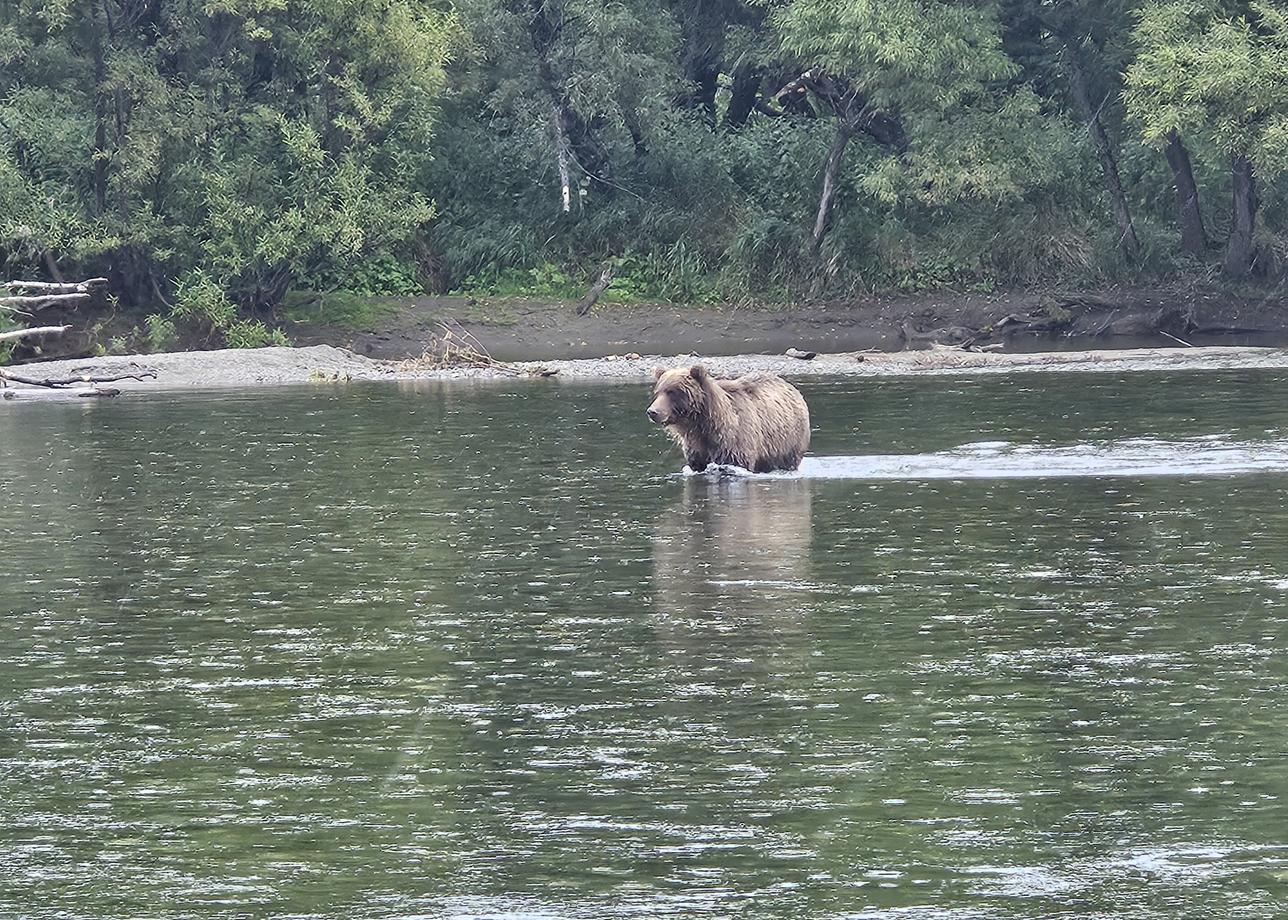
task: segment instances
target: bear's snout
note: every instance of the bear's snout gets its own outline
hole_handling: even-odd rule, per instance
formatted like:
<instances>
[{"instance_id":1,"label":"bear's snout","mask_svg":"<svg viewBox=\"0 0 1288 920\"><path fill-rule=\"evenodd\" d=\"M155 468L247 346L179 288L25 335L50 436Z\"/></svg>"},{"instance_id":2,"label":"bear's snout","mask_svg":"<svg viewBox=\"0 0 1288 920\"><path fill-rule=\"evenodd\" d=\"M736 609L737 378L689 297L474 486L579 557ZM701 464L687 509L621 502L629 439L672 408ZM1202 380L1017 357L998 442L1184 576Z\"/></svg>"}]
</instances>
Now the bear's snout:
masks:
<instances>
[{"instance_id":1,"label":"bear's snout","mask_svg":"<svg viewBox=\"0 0 1288 920\"><path fill-rule=\"evenodd\" d=\"M664 416L659 410L651 406L646 410L646 414L649 420L655 423L660 423L664 420Z\"/></svg>"}]
</instances>

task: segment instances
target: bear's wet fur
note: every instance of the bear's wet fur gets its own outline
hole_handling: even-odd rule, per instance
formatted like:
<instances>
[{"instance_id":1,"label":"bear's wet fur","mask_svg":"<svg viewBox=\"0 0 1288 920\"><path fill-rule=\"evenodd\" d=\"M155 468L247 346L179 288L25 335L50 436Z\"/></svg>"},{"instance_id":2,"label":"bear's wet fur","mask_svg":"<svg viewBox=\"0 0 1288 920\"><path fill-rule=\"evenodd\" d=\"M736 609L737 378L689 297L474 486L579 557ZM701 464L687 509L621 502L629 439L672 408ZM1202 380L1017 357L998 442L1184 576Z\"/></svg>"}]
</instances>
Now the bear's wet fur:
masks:
<instances>
[{"instance_id":1,"label":"bear's wet fur","mask_svg":"<svg viewBox=\"0 0 1288 920\"><path fill-rule=\"evenodd\" d=\"M649 419L664 426L683 451L688 468L701 473L709 464L734 465L754 472L795 471L809 446L810 428L808 408L801 392L775 374L753 374L730 380L713 378L704 366L655 370L654 400L647 412Z\"/></svg>"}]
</instances>

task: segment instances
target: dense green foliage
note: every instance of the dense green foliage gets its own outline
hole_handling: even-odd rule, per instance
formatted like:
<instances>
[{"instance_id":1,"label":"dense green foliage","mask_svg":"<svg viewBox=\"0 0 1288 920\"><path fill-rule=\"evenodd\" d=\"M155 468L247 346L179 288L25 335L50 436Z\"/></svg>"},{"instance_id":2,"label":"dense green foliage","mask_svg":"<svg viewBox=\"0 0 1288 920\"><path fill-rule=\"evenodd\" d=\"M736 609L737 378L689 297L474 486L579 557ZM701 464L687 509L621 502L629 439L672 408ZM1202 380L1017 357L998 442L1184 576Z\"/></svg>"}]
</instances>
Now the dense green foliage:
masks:
<instances>
[{"instance_id":1,"label":"dense green foliage","mask_svg":"<svg viewBox=\"0 0 1288 920\"><path fill-rule=\"evenodd\" d=\"M701 301L895 289L1138 280L1221 265L1233 275L1278 273L1288 242L1288 14L1270 0L995 0L442 0L0 0L0 259L13 275L109 274L121 302L253 344L270 335L260 321L293 289L400 295L458 289L573 294L604 259L617 261L617 295Z\"/></svg>"},{"instance_id":2,"label":"dense green foliage","mask_svg":"<svg viewBox=\"0 0 1288 920\"><path fill-rule=\"evenodd\" d=\"M1224 153L1250 155L1262 177L1274 178L1288 169L1288 40L1288 12L1260 0L1248 3L1249 17L1230 17L1219 3L1185 1L1156 4L1142 14L1136 34L1140 50L1129 72L1128 102L1139 117L1145 139L1158 144L1172 131L1191 137L1203 137Z\"/></svg>"},{"instance_id":3,"label":"dense green foliage","mask_svg":"<svg viewBox=\"0 0 1288 920\"><path fill-rule=\"evenodd\" d=\"M257 326L235 326L236 310L275 306L289 287L312 272L341 272L413 239L433 216L432 197L418 182L433 143L431 130L455 27L453 17L412 0L231 0L206 4L182 0L66 0L43 3L5 0L0 6L0 243L11 270L56 265L67 271L109 271L119 294L130 302L170 303L177 315L203 319L238 340L255 339Z\"/></svg>"}]
</instances>

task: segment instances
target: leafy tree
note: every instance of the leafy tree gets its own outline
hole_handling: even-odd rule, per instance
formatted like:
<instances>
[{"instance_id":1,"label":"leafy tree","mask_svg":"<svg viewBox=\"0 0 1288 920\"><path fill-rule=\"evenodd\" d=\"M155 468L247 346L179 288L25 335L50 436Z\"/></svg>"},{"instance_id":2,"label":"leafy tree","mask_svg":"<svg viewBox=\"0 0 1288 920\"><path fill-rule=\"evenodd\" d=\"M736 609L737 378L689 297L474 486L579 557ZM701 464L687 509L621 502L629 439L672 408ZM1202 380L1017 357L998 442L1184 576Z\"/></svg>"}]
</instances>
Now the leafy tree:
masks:
<instances>
[{"instance_id":1,"label":"leafy tree","mask_svg":"<svg viewBox=\"0 0 1288 920\"><path fill-rule=\"evenodd\" d=\"M229 0L213 4L184 0L66 0L62 3L5 5L0 43L7 65L0 80L0 246L13 259L40 258L53 274L68 262L108 269L118 290L135 302L167 299L210 283L242 307L273 307L296 278L320 266L346 266L408 240L433 214L430 197L412 184L431 149L431 129L454 30L452 17L416 0Z\"/></svg>"},{"instance_id":2,"label":"leafy tree","mask_svg":"<svg viewBox=\"0 0 1288 920\"><path fill-rule=\"evenodd\" d=\"M532 165L555 164L561 191L561 210L569 214L580 206L580 191L593 190L610 197L614 190L613 133L627 134L637 154L646 150L648 129L667 94L678 86L673 65L658 68L658 61L674 62L676 38L672 21L657 3L642 2L605 4L583 0L463 0L459 8L472 37L469 54L456 73L468 96L456 114L480 119L499 132L521 137L529 148L541 151Z\"/></svg>"},{"instance_id":3,"label":"leafy tree","mask_svg":"<svg viewBox=\"0 0 1288 920\"><path fill-rule=\"evenodd\" d=\"M698 110L711 125L721 122L727 127L736 129L744 125L759 101L765 75L777 69L776 50L766 20L774 8L783 4L776 0L673 0L672 11L678 25L681 38L679 50L683 76L689 85L689 92L680 98L681 106ZM728 97L722 113L719 98L722 88L727 89Z\"/></svg>"},{"instance_id":4,"label":"leafy tree","mask_svg":"<svg viewBox=\"0 0 1288 920\"><path fill-rule=\"evenodd\" d=\"M1156 145L1170 144L1175 136L1201 136L1229 157L1233 196L1231 226L1224 262L1225 271L1236 278L1250 274L1256 257L1257 181L1268 182L1288 171L1288 12L1263 0L1228 3L1213 0L1170 0L1149 6L1142 12L1135 34L1140 53L1127 72L1128 106L1142 125L1145 138Z\"/></svg>"},{"instance_id":5,"label":"leafy tree","mask_svg":"<svg viewBox=\"0 0 1288 920\"><path fill-rule=\"evenodd\" d=\"M816 255L826 232L846 149L851 138L860 131L887 147L898 149L906 145L903 123L909 119L928 119L971 104L987 96L990 84L1013 76L1015 67L1002 51L997 22L988 11L934 0L794 0L776 18L784 47L807 67L801 77L778 94L780 99L811 94L837 114L835 137L823 167L822 188L811 240Z\"/></svg>"},{"instance_id":6,"label":"leafy tree","mask_svg":"<svg viewBox=\"0 0 1288 920\"><path fill-rule=\"evenodd\" d=\"M1005 0L1002 11L1006 48L1023 69L1026 79L1048 99L1059 99L1062 106L1084 124L1099 163L1112 212L1119 231L1119 246L1130 259L1138 258L1141 247L1119 164L1118 145L1113 136L1122 121L1120 72L1129 59L1132 0L1065 0L1059 3L1031 3L1024 0Z\"/></svg>"},{"instance_id":7,"label":"leafy tree","mask_svg":"<svg viewBox=\"0 0 1288 920\"><path fill-rule=\"evenodd\" d=\"M1234 277L1273 263L1256 252L1288 249L1288 30L1281 4L1263 0L710 0L453 0L329 0L0 0L0 262L16 276L109 275L120 301L148 314L221 330L224 341L259 342L269 334L263 321L289 288L393 294L458 287L575 296L589 273L612 258L618 278L607 296L788 299L826 286L836 296L863 290L1146 278L1175 267L1163 223L1176 221L1182 252L1203 257L1209 245L1198 190L1234 188L1226 267Z\"/></svg>"}]
</instances>

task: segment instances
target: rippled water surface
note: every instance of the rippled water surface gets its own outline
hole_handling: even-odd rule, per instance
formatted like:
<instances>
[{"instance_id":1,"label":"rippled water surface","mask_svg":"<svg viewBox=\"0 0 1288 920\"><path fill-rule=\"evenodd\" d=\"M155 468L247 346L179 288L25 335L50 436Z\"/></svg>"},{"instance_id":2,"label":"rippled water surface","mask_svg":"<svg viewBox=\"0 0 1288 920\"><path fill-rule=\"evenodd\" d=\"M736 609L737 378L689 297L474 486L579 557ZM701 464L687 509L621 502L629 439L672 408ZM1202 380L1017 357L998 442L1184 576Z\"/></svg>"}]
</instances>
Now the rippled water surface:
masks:
<instances>
[{"instance_id":1,"label":"rippled water surface","mask_svg":"<svg viewBox=\"0 0 1288 920\"><path fill-rule=\"evenodd\" d=\"M1283 917L1288 909L1288 376L1260 375L1055 376L809 383L817 456L798 478L678 477L679 455L644 419L645 388L541 383L289 390L209 395L134 395L100 403L0 405L0 916L31 917L858 918Z\"/></svg>"}]
</instances>

